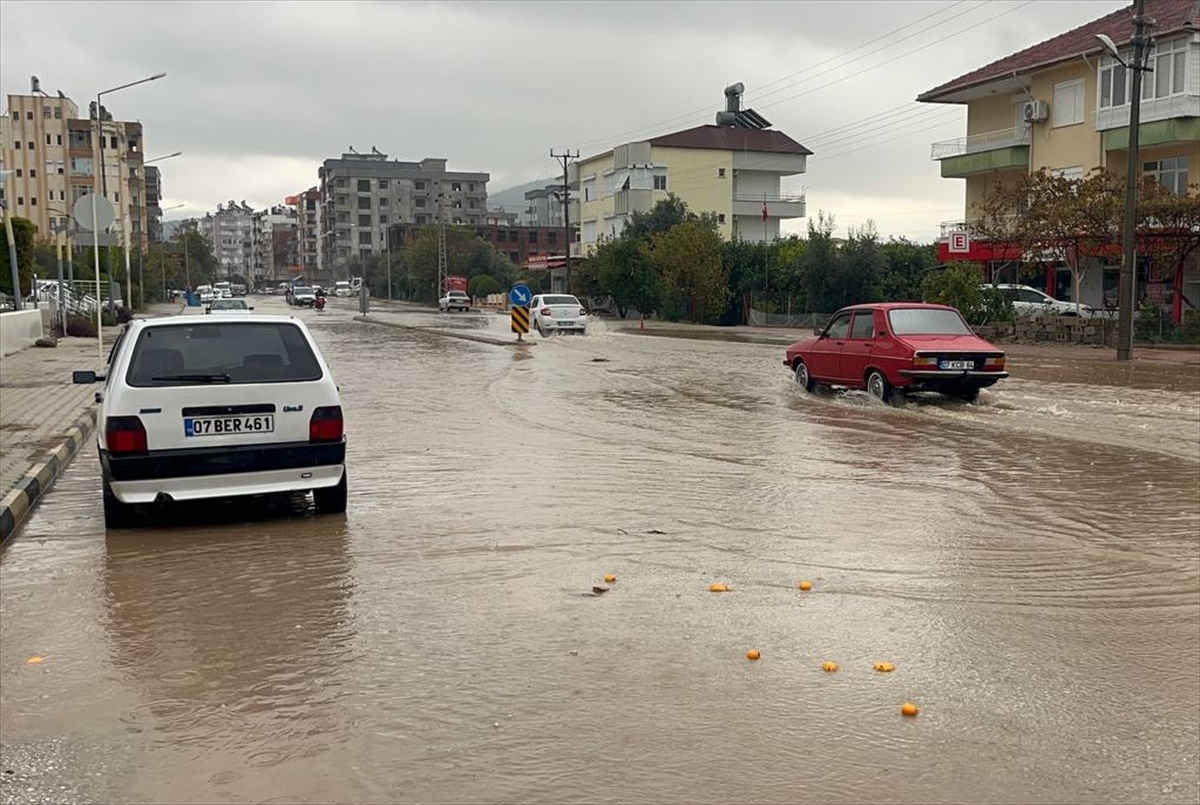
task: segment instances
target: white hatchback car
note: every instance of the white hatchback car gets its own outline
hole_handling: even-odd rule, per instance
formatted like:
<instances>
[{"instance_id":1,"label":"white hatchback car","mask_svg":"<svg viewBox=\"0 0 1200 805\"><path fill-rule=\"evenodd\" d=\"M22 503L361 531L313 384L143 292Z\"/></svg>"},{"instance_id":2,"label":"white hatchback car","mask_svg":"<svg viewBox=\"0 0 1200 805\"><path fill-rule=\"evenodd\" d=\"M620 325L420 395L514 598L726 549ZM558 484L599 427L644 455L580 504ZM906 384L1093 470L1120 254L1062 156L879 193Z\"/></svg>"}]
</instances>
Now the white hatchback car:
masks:
<instances>
[{"instance_id":1,"label":"white hatchback car","mask_svg":"<svg viewBox=\"0 0 1200 805\"><path fill-rule=\"evenodd\" d=\"M289 316L253 314L242 316L180 316L131 321L114 344L106 376L90 371L74 372L75 383L103 382L97 437L101 463L105 522L110 527L126 527L137 522L137 505L183 501L312 491L317 513L344 513L347 503L346 442L338 388L311 334L301 321Z\"/></svg>"},{"instance_id":2,"label":"white hatchback car","mask_svg":"<svg viewBox=\"0 0 1200 805\"><path fill-rule=\"evenodd\" d=\"M542 294L533 297L529 304L530 310L531 326L538 331L544 337L552 332L573 332L585 334L588 322L588 314L576 296L564 294Z\"/></svg>"}]
</instances>

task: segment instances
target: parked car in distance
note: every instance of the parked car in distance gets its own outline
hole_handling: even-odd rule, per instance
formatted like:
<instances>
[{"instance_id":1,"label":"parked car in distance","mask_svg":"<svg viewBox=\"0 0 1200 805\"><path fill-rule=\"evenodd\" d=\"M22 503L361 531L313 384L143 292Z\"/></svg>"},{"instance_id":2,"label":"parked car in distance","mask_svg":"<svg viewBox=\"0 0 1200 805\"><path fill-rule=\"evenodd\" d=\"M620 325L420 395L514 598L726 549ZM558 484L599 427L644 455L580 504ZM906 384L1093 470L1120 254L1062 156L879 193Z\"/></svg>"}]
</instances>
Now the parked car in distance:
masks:
<instances>
[{"instance_id":1,"label":"parked car in distance","mask_svg":"<svg viewBox=\"0 0 1200 805\"><path fill-rule=\"evenodd\" d=\"M315 292L313 287L296 285L291 288L289 298L289 302L296 306L312 307L315 300Z\"/></svg>"},{"instance_id":2,"label":"parked car in distance","mask_svg":"<svg viewBox=\"0 0 1200 805\"><path fill-rule=\"evenodd\" d=\"M347 495L343 417L338 388L315 341L303 323L293 317L252 314L244 317L178 316L131 321L114 345L106 376L90 371L74 372L74 382L88 384L103 381L97 439L100 457L105 525L118 528L136 524L140 507L150 504L312 491L317 513L345 512Z\"/></svg>"},{"instance_id":3,"label":"parked car in distance","mask_svg":"<svg viewBox=\"0 0 1200 805\"><path fill-rule=\"evenodd\" d=\"M202 285L197 287L195 292L198 297L201 304L206 305L219 298L219 294L211 285Z\"/></svg>"},{"instance_id":4,"label":"parked car in distance","mask_svg":"<svg viewBox=\"0 0 1200 805\"><path fill-rule=\"evenodd\" d=\"M232 298L233 295L231 282L227 281L219 281L213 283L213 287L220 298Z\"/></svg>"},{"instance_id":5,"label":"parked car in distance","mask_svg":"<svg viewBox=\"0 0 1200 805\"><path fill-rule=\"evenodd\" d=\"M470 298L465 292L452 290L445 293L439 300L439 310L449 312L454 310L458 310L464 312L469 312L471 304Z\"/></svg>"},{"instance_id":6,"label":"parked car in distance","mask_svg":"<svg viewBox=\"0 0 1200 805\"><path fill-rule=\"evenodd\" d=\"M229 299L216 299L204 309L207 314L235 315L240 314L247 314L254 310L253 306L249 306L245 300L241 298L233 298Z\"/></svg>"},{"instance_id":7,"label":"parked car in distance","mask_svg":"<svg viewBox=\"0 0 1200 805\"><path fill-rule=\"evenodd\" d=\"M336 297L349 297L353 296L355 292L349 281L342 280L344 281L336 281L335 283L333 295Z\"/></svg>"},{"instance_id":8,"label":"parked car in distance","mask_svg":"<svg viewBox=\"0 0 1200 805\"><path fill-rule=\"evenodd\" d=\"M795 373L796 382L808 392L819 385L864 389L875 397L886 402L895 393L934 391L973 402L981 390L1006 377L1004 352L976 335L954 307L922 303L876 303L851 306L838 311L826 327L788 347L782 363Z\"/></svg>"},{"instance_id":9,"label":"parked car in distance","mask_svg":"<svg viewBox=\"0 0 1200 805\"><path fill-rule=\"evenodd\" d=\"M588 313L576 296L565 294L538 294L530 302L530 310L531 326L538 331L540 335L545 336L553 332L570 332L585 334L588 323Z\"/></svg>"},{"instance_id":10,"label":"parked car in distance","mask_svg":"<svg viewBox=\"0 0 1200 805\"><path fill-rule=\"evenodd\" d=\"M981 286L981 290L996 289L1011 301L1016 316L1061 316L1102 317L1104 313L1088 305L1058 300L1039 290L1030 286L1019 284L1000 284L990 285L986 284Z\"/></svg>"}]
</instances>

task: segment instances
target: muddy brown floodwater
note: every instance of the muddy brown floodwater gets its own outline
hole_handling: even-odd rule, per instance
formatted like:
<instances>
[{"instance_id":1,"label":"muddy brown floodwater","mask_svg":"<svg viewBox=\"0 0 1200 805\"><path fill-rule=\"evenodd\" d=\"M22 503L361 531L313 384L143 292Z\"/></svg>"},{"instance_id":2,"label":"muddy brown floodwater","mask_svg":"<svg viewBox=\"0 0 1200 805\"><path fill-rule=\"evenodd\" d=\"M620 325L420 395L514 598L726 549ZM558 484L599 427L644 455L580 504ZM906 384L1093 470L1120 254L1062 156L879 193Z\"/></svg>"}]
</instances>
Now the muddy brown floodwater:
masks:
<instances>
[{"instance_id":1,"label":"muddy brown floodwater","mask_svg":"<svg viewBox=\"0 0 1200 805\"><path fill-rule=\"evenodd\" d=\"M95 454L84 450L0 559L0 788L3 801L220 802L1195 802L1200 799L1200 386L1193 367L1122 367L1034 358L1014 360L1012 377L972 405L917 399L887 408L860 394L802 394L780 363L783 348L595 332L583 338L551 338L520 351L354 322L339 299L329 312L307 312L341 386L349 431L350 508L345 517L312 517L299 502L184 510L140 530L104 532ZM919 717L901 716L904 701L919 705ZM474 322L503 333L499 318Z\"/></svg>"}]
</instances>

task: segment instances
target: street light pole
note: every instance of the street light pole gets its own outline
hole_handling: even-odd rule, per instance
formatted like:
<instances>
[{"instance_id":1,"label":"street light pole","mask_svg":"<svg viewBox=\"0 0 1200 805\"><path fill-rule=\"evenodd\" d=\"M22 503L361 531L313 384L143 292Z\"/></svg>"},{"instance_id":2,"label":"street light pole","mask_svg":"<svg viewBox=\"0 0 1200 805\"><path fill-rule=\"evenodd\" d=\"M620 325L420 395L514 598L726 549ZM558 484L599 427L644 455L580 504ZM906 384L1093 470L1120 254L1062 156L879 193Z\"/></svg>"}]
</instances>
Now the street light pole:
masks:
<instances>
[{"instance_id":1,"label":"street light pole","mask_svg":"<svg viewBox=\"0 0 1200 805\"><path fill-rule=\"evenodd\" d=\"M1129 64L1122 60L1114 42L1104 34L1097 36L1114 59L1126 67L1130 73L1131 93L1127 156L1126 190L1123 229L1123 258L1119 276L1119 299L1117 345L1117 360L1131 361L1133 348L1133 313L1137 284L1137 223L1136 219L1139 172L1140 110L1142 82L1142 73L1152 71L1144 62L1148 43L1146 32L1148 25L1145 15L1145 0L1135 0L1133 51L1133 60Z\"/></svg>"}]
</instances>

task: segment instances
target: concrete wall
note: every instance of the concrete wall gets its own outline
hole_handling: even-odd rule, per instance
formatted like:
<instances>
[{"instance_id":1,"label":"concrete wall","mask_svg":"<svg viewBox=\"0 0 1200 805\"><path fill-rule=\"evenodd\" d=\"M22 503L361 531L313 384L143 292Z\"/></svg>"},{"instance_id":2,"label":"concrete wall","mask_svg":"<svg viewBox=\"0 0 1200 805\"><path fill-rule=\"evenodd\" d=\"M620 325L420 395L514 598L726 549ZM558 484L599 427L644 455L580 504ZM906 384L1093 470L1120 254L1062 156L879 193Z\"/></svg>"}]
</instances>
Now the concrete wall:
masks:
<instances>
[{"instance_id":1,"label":"concrete wall","mask_svg":"<svg viewBox=\"0 0 1200 805\"><path fill-rule=\"evenodd\" d=\"M0 355L7 355L33 345L35 341L43 336L43 322L42 311L37 309L27 309L20 311L12 311L0 313Z\"/></svg>"}]
</instances>

